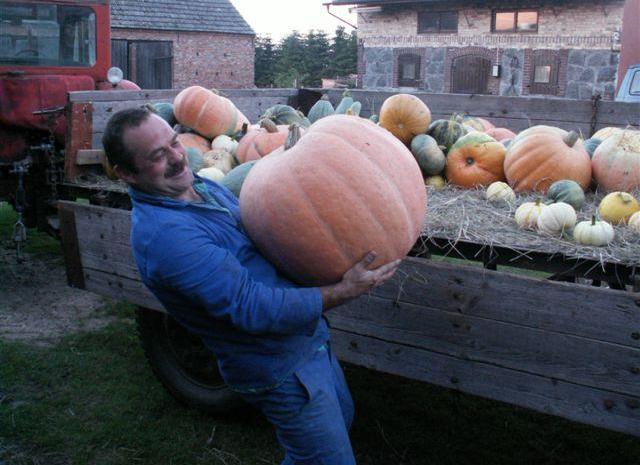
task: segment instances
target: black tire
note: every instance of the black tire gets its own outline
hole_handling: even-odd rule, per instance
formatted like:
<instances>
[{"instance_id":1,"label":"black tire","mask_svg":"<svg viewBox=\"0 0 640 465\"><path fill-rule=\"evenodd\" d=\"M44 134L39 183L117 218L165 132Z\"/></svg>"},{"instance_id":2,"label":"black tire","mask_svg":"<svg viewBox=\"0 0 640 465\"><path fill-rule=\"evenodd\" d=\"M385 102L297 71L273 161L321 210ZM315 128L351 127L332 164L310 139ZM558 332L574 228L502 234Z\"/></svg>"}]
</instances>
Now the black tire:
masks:
<instances>
[{"instance_id":1,"label":"black tire","mask_svg":"<svg viewBox=\"0 0 640 465\"><path fill-rule=\"evenodd\" d=\"M199 410L217 414L229 413L237 410L245 405L239 395L228 388L222 379L215 361L215 357L198 338L187 331L166 313L138 307L136 319L139 336L145 354L155 375L169 393L181 403Z\"/></svg>"}]
</instances>

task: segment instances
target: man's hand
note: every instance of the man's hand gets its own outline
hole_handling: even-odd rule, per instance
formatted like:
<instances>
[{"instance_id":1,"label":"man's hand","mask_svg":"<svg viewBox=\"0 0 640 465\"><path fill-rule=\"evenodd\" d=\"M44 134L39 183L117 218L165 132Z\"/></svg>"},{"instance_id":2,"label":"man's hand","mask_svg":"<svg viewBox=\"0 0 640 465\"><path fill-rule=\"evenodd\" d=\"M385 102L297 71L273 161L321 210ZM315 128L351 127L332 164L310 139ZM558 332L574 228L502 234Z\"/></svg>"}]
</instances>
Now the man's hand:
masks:
<instances>
[{"instance_id":1,"label":"man's hand","mask_svg":"<svg viewBox=\"0 0 640 465\"><path fill-rule=\"evenodd\" d=\"M390 278L395 272L400 264L401 260L397 260L381 266L375 269L369 269L369 267L374 261L377 255L374 251L370 251L364 258L345 273L341 281L334 285L320 287L323 300L323 309L327 310L368 292L372 288L378 286Z\"/></svg>"}]
</instances>

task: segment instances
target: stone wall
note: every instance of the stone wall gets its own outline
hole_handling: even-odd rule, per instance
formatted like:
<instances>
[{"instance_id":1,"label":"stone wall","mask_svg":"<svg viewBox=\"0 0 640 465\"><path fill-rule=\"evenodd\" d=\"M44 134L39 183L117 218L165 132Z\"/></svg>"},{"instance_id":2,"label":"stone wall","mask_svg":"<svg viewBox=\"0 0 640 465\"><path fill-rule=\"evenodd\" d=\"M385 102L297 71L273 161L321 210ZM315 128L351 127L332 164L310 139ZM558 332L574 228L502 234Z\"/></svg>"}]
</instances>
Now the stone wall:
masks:
<instances>
[{"instance_id":1,"label":"stone wall","mask_svg":"<svg viewBox=\"0 0 640 465\"><path fill-rule=\"evenodd\" d=\"M501 67L501 75L499 87L499 95L508 96L522 96L523 86L524 49L508 49L503 51L500 61Z\"/></svg>"},{"instance_id":2,"label":"stone wall","mask_svg":"<svg viewBox=\"0 0 640 465\"><path fill-rule=\"evenodd\" d=\"M616 87L616 80L619 57L619 52L596 50L570 50L568 60L566 94L566 98L583 99L590 99L592 95L599 94L605 99L613 99Z\"/></svg>"},{"instance_id":3,"label":"stone wall","mask_svg":"<svg viewBox=\"0 0 640 465\"><path fill-rule=\"evenodd\" d=\"M365 48L363 51L363 67L365 71L363 78L363 88L388 88L395 87L394 78L394 56L393 49L387 47L385 48Z\"/></svg>"}]
</instances>

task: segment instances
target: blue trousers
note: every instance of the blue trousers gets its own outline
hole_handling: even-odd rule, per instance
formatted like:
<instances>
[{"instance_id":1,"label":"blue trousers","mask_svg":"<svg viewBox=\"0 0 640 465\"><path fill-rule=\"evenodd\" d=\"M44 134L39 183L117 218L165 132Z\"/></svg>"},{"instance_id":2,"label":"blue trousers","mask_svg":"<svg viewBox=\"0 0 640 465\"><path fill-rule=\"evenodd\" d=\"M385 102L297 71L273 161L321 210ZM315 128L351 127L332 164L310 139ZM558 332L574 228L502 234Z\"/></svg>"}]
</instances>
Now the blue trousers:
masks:
<instances>
[{"instance_id":1,"label":"blue trousers","mask_svg":"<svg viewBox=\"0 0 640 465\"><path fill-rule=\"evenodd\" d=\"M327 348L323 347L315 353L313 357L286 379L278 388L259 394L243 394L244 399L261 410L267 418L275 427L278 440L285 450L285 458L281 465L356 465L348 433L353 419L354 407L342 370L337 360Z\"/></svg>"}]
</instances>

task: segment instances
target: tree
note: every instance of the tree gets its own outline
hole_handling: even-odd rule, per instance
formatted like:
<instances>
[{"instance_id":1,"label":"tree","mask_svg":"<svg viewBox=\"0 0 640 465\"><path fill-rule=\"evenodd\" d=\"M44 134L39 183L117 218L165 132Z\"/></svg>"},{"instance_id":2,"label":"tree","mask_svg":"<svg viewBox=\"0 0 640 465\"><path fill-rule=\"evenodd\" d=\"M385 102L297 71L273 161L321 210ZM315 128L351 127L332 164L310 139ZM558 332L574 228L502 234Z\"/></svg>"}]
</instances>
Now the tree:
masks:
<instances>
[{"instance_id":1,"label":"tree","mask_svg":"<svg viewBox=\"0 0 640 465\"><path fill-rule=\"evenodd\" d=\"M330 63L330 44L325 32L311 30L306 36L305 41L306 63L306 68L308 77L302 85L312 87L320 87L322 82L322 78L330 76L328 72Z\"/></svg>"},{"instance_id":2,"label":"tree","mask_svg":"<svg viewBox=\"0 0 640 465\"><path fill-rule=\"evenodd\" d=\"M277 59L277 55L271 37L267 35L265 36L256 36L255 47L254 76L255 85L259 87L272 87L275 83L275 64Z\"/></svg>"},{"instance_id":3,"label":"tree","mask_svg":"<svg viewBox=\"0 0 640 465\"><path fill-rule=\"evenodd\" d=\"M346 34L344 26L337 26L331 50L331 71L335 77L344 77L357 72L357 38L354 30L351 34Z\"/></svg>"},{"instance_id":4,"label":"tree","mask_svg":"<svg viewBox=\"0 0 640 465\"><path fill-rule=\"evenodd\" d=\"M304 39L297 30L292 32L282 40L278 49L278 57L275 66L276 76L282 77L287 76L298 80L297 84L301 85L307 74L306 64L307 60ZM276 84L279 88L280 84L277 81Z\"/></svg>"}]
</instances>

